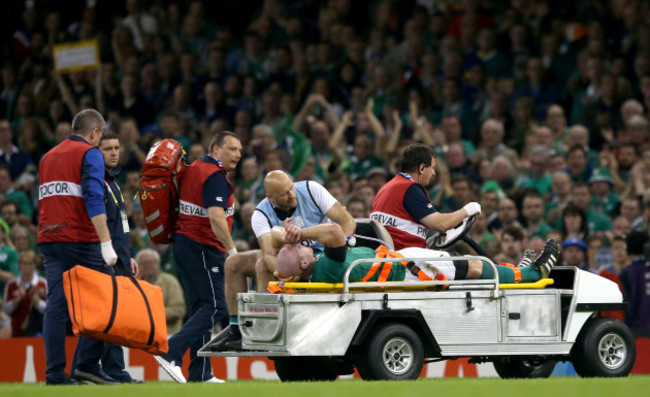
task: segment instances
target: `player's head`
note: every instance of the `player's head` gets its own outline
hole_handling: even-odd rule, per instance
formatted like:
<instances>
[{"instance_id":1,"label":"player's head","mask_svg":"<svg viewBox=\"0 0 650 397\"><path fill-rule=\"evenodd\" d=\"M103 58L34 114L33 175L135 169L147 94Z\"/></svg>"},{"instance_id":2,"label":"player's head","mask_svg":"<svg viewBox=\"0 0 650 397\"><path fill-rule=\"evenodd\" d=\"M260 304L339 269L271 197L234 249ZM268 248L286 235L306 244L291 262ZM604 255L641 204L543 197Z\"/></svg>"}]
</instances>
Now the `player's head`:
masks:
<instances>
[{"instance_id":1,"label":"player's head","mask_svg":"<svg viewBox=\"0 0 650 397\"><path fill-rule=\"evenodd\" d=\"M280 277L300 276L300 280L308 280L313 270L315 259L311 248L297 244L292 245L286 245L278 252L277 259L277 272Z\"/></svg>"},{"instance_id":2,"label":"player's head","mask_svg":"<svg viewBox=\"0 0 650 397\"><path fill-rule=\"evenodd\" d=\"M274 170L267 174L264 179L264 185L266 192L266 197L278 208L283 211L288 211L297 207L298 201L295 187L292 180L284 171L278 170Z\"/></svg>"}]
</instances>

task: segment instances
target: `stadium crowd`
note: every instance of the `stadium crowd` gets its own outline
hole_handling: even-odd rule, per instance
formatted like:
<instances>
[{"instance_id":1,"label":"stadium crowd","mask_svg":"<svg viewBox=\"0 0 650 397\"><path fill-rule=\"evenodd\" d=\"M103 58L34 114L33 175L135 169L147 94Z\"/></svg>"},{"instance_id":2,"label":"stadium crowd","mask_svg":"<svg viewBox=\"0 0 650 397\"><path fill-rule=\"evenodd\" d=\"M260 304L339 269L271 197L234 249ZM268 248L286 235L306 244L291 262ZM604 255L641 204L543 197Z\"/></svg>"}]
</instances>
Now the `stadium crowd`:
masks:
<instances>
[{"instance_id":1,"label":"stadium crowd","mask_svg":"<svg viewBox=\"0 0 650 397\"><path fill-rule=\"evenodd\" d=\"M629 300L647 305L650 290L637 287L647 268L631 271L629 264L642 259L650 225L650 2L636 0L599 0L572 2L553 0L409 0L204 1L126 0L117 5L87 0L71 11L56 2L30 0L16 8L0 51L0 291L4 291L0 325L0 336L40 335L46 295L36 245L39 159L71 132L71 117L83 108L96 108L106 117L108 128L119 133L121 145L121 185L127 204L133 248L148 265L142 267L143 278L162 285L170 303L170 330L179 330L185 310L170 247L149 242L140 204L135 200L141 166L153 141L170 137L182 143L191 162L203 156L214 133L233 130L240 138L245 152L233 177L237 209L233 237L239 252L258 247L250 222L256 204L264 198L263 176L271 170L284 169L296 180L317 180L356 218L367 217L376 192L396 173L395 161L407 145L416 141L433 147L437 156L436 184L428 187L433 204L441 211L457 210L473 200L481 203L482 211L472 229L472 237L497 261L518 263L526 247L540 251L549 236L561 241L563 261L617 281ZM59 75L52 60L55 44L97 39L101 57L99 68ZM650 307L644 305L625 319L633 327L650 327Z\"/></svg>"}]
</instances>

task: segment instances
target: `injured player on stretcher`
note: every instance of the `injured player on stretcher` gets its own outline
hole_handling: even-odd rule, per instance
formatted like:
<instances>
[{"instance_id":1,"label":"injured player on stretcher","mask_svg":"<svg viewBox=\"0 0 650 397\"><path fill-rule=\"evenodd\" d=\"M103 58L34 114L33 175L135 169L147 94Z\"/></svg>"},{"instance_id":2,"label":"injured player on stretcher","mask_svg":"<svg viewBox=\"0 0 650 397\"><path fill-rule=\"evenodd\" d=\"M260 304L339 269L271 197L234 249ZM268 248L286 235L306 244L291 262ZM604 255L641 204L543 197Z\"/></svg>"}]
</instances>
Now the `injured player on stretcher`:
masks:
<instances>
[{"instance_id":1,"label":"injured player on stretcher","mask_svg":"<svg viewBox=\"0 0 650 397\"><path fill-rule=\"evenodd\" d=\"M337 224L323 224L301 229L285 221L285 227L276 227L272 230L274 247L280 248L277 257L277 271L275 276L282 281L302 281L336 283L342 282L345 273L350 264L355 260L387 257L400 258L447 257L452 256L448 252L415 247L405 248L395 252L389 252L384 246L376 250L365 247L347 247L342 229ZM414 262L406 260L401 262L368 262L359 264L351 272L349 282L370 281L388 281L431 280L490 279L494 278L492 266L480 260L418 261ZM496 266L500 283L534 282L547 277L557 261L559 252L558 245L554 239L549 239L538 258L525 258L516 266L508 264ZM317 240L324 244L326 250L315 255L312 249L299 243L305 240Z\"/></svg>"}]
</instances>

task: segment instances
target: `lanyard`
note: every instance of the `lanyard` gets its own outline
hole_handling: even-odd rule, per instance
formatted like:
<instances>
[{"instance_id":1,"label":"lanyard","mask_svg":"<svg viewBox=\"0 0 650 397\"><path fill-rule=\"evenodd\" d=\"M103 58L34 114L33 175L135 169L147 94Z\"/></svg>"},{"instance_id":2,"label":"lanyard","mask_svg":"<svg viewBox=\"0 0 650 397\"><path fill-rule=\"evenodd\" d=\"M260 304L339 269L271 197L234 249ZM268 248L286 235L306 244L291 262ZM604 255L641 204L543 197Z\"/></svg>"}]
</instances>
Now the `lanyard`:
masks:
<instances>
[{"instance_id":1,"label":"lanyard","mask_svg":"<svg viewBox=\"0 0 650 397\"><path fill-rule=\"evenodd\" d=\"M120 202L118 201L116 196L111 188L109 183L105 180L106 187L107 187L115 203L118 207L119 209L120 205ZM119 188L119 186L117 186L121 201L123 204L124 200L121 191Z\"/></svg>"}]
</instances>

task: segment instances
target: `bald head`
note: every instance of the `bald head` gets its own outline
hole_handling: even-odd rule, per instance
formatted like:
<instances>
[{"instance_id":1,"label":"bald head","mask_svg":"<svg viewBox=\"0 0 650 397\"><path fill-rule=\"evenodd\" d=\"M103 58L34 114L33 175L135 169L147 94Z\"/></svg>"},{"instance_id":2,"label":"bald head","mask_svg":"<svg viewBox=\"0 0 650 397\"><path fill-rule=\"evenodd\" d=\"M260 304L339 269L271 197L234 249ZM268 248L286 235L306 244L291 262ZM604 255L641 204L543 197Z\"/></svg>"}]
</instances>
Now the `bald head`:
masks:
<instances>
[{"instance_id":1,"label":"bald head","mask_svg":"<svg viewBox=\"0 0 650 397\"><path fill-rule=\"evenodd\" d=\"M266 193L266 197L278 208L283 211L288 211L295 208L298 204L295 187L292 180L284 171L278 170L268 172L264 179L264 185Z\"/></svg>"},{"instance_id":2,"label":"bald head","mask_svg":"<svg viewBox=\"0 0 650 397\"><path fill-rule=\"evenodd\" d=\"M299 276L303 279L307 280L312 272L315 261L312 249L298 244L293 245L286 245L277 253L277 272L280 277L286 277Z\"/></svg>"}]
</instances>

